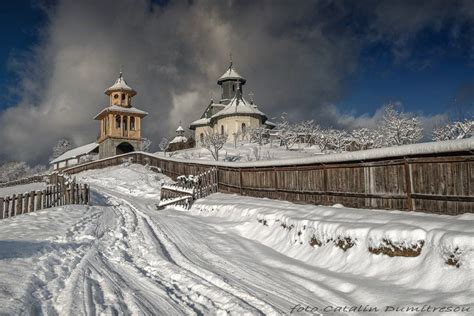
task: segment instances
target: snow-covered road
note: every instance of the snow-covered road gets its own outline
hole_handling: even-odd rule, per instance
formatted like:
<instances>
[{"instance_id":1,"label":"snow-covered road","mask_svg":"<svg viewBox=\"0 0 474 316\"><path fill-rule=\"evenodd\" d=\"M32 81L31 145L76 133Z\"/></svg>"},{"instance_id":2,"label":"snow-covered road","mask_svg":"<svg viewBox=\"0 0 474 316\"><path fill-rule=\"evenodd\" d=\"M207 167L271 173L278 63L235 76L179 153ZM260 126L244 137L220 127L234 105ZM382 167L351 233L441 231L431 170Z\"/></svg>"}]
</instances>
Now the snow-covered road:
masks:
<instances>
[{"instance_id":1,"label":"snow-covered road","mask_svg":"<svg viewBox=\"0 0 474 316\"><path fill-rule=\"evenodd\" d=\"M158 212L155 207L159 196L160 183L163 178L137 165L90 171L80 175L80 180L87 180L93 187L93 206L67 206L20 216L0 222L0 314L114 315L119 314L147 315L220 314L250 315L261 314L275 315L288 314L295 305L315 307L364 305L379 306L404 303L440 302L463 305L468 295L423 291L393 282L351 273L339 273L294 259L265 245L254 238L246 239L236 227L242 224L235 219L212 216L197 216L195 212L170 209ZM337 315L341 313L331 311L320 314Z\"/></svg>"}]
</instances>

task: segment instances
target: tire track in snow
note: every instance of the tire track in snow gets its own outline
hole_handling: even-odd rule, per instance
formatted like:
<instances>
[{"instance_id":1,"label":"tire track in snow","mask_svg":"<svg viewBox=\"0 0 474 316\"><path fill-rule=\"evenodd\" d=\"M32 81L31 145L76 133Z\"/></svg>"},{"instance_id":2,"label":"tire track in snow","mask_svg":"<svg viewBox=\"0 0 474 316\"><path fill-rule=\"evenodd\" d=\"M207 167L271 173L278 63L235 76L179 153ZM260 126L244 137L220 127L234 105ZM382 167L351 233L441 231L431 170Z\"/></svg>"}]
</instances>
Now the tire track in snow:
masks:
<instances>
[{"instance_id":1,"label":"tire track in snow","mask_svg":"<svg viewBox=\"0 0 474 316\"><path fill-rule=\"evenodd\" d=\"M195 265L187 259L179 249L159 227L151 220L149 216L142 212L130 202L126 199L129 197L105 188L99 188L101 193L108 196L118 204L126 205L129 209L143 220L143 228L147 228L151 239L159 248L162 244L173 261L179 268L178 273L193 278L202 285L206 285L210 291L210 298L215 300L216 297L228 296L227 300L236 301L233 303L226 302L221 307L226 311L230 312L238 306L245 309L241 312L250 312L260 314L280 314L273 307L254 295L228 284L222 277L210 271Z\"/></svg>"}]
</instances>

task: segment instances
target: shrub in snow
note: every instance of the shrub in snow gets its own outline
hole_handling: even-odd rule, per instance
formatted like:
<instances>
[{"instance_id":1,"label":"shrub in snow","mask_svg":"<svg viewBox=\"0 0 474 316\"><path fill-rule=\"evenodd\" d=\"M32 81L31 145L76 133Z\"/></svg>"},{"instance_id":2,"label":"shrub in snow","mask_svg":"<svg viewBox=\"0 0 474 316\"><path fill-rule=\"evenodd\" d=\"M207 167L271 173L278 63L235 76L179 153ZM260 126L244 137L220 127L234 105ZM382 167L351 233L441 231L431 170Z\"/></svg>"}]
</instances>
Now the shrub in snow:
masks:
<instances>
[{"instance_id":1,"label":"shrub in snow","mask_svg":"<svg viewBox=\"0 0 474 316\"><path fill-rule=\"evenodd\" d=\"M258 126L260 127L249 128L248 133L250 138L250 142L256 143L261 146L265 143L266 143L269 137L269 131L266 127Z\"/></svg>"},{"instance_id":2,"label":"shrub in snow","mask_svg":"<svg viewBox=\"0 0 474 316\"><path fill-rule=\"evenodd\" d=\"M298 132L296 126L292 124L288 121L286 113L283 113L280 120L277 124L277 136L282 146L285 146L285 149L288 150L298 141Z\"/></svg>"},{"instance_id":3,"label":"shrub in snow","mask_svg":"<svg viewBox=\"0 0 474 316\"><path fill-rule=\"evenodd\" d=\"M474 119L466 119L463 121L457 121L448 123L444 126L438 127L433 130L433 135L432 139L435 141L441 141L458 139L462 139L472 137L474 133Z\"/></svg>"}]
</instances>

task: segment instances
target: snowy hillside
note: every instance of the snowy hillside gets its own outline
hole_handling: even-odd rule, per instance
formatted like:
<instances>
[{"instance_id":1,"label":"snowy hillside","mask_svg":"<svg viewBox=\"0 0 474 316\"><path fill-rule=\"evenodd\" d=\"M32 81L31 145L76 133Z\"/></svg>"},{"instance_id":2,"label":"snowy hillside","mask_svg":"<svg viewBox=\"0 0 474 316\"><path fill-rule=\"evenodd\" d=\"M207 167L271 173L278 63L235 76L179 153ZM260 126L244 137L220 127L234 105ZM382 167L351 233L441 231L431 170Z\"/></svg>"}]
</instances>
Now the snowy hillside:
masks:
<instances>
[{"instance_id":1,"label":"snowy hillside","mask_svg":"<svg viewBox=\"0 0 474 316\"><path fill-rule=\"evenodd\" d=\"M473 277L474 215L452 217L398 212L347 209L341 206L323 207L221 194L215 194L196 202L190 211L170 208L160 211L156 210L161 184L170 181L167 177L155 173L140 165L123 165L77 174L77 180L91 183L93 206L67 206L23 215L0 221L0 313L9 315L24 314L96 315L100 314L167 315L256 315L261 314L274 315L289 314L294 307L302 306L317 307L320 314L343 315L337 307L367 305L377 308L380 313L388 306L457 306L474 304ZM404 248L407 257L389 257Z\"/></svg>"},{"instance_id":2,"label":"snowy hillside","mask_svg":"<svg viewBox=\"0 0 474 316\"><path fill-rule=\"evenodd\" d=\"M259 160L276 160L309 157L322 154L316 146L308 147L304 144L299 145L302 147L295 146L295 148L291 150L285 150L285 148L275 145L267 144L260 146L258 144L250 143L245 143L239 144L235 148L233 144L225 143L219 154L219 160L237 162L247 162ZM200 147L194 148L176 151L177 152L166 153L167 157L195 160L214 160L211 153L207 149ZM156 155L163 156L163 152L157 152Z\"/></svg>"}]
</instances>

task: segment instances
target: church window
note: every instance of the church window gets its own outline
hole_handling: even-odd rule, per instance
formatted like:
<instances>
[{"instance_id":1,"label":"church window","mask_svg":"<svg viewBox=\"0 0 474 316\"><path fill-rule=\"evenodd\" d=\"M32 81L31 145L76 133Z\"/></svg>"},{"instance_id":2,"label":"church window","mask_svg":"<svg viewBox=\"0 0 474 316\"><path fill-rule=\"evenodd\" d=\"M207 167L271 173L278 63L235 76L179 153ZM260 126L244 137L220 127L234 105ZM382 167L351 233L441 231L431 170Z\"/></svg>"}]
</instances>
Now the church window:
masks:
<instances>
[{"instance_id":1,"label":"church window","mask_svg":"<svg viewBox=\"0 0 474 316\"><path fill-rule=\"evenodd\" d=\"M128 123L128 117L126 116L124 116L123 119L124 130L128 130L128 126L127 121Z\"/></svg>"},{"instance_id":2,"label":"church window","mask_svg":"<svg viewBox=\"0 0 474 316\"><path fill-rule=\"evenodd\" d=\"M246 124L244 123L242 123L241 127L241 131L244 135L246 132Z\"/></svg>"},{"instance_id":3,"label":"church window","mask_svg":"<svg viewBox=\"0 0 474 316\"><path fill-rule=\"evenodd\" d=\"M114 99L118 99L119 97L118 93L117 95L116 93L114 96Z\"/></svg>"},{"instance_id":4,"label":"church window","mask_svg":"<svg viewBox=\"0 0 474 316\"><path fill-rule=\"evenodd\" d=\"M221 135L224 135L224 127L225 126L221 125Z\"/></svg>"},{"instance_id":5,"label":"church window","mask_svg":"<svg viewBox=\"0 0 474 316\"><path fill-rule=\"evenodd\" d=\"M121 119L120 115L116 115L115 119L115 123L117 124L115 124L116 128L121 128Z\"/></svg>"},{"instance_id":6,"label":"church window","mask_svg":"<svg viewBox=\"0 0 474 316\"><path fill-rule=\"evenodd\" d=\"M131 117L130 120L130 130L135 130L135 117Z\"/></svg>"},{"instance_id":7,"label":"church window","mask_svg":"<svg viewBox=\"0 0 474 316\"><path fill-rule=\"evenodd\" d=\"M204 139L204 134L202 133L200 133L200 142L203 143Z\"/></svg>"},{"instance_id":8,"label":"church window","mask_svg":"<svg viewBox=\"0 0 474 316\"><path fill-rule=\"evenodd\" d=\"M122 100L125 100L126 96L125 94L122 94Z\"/></svg>"}]
</instances>

